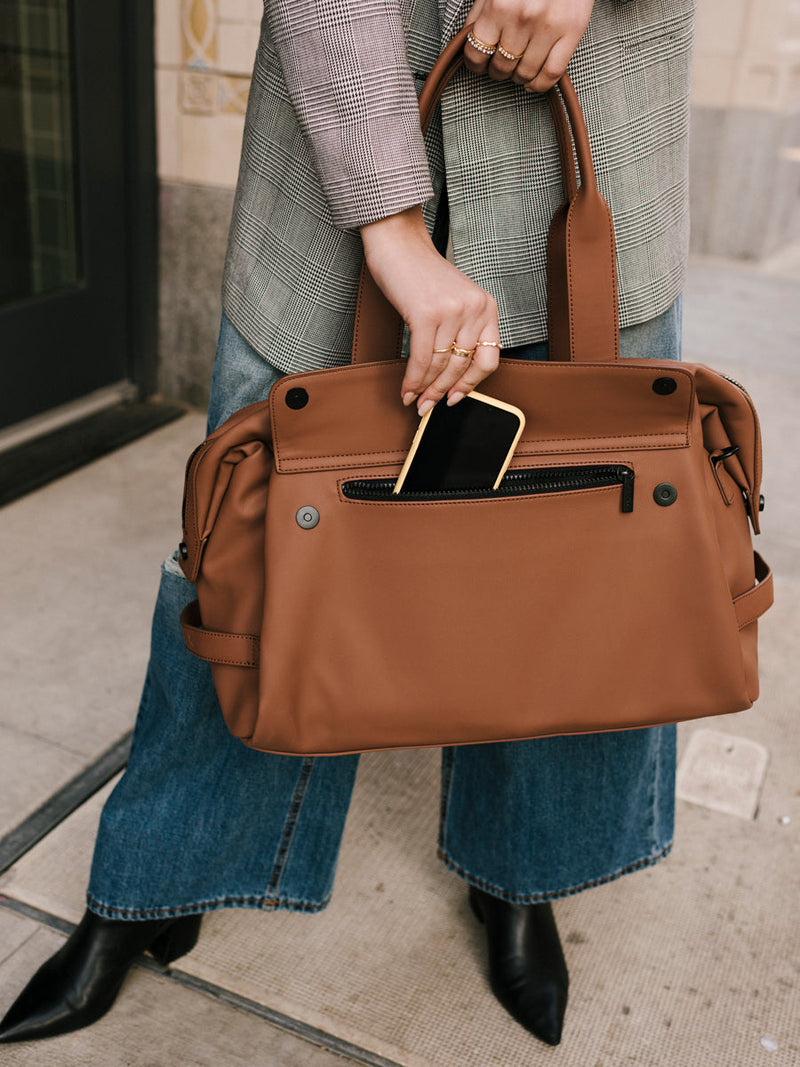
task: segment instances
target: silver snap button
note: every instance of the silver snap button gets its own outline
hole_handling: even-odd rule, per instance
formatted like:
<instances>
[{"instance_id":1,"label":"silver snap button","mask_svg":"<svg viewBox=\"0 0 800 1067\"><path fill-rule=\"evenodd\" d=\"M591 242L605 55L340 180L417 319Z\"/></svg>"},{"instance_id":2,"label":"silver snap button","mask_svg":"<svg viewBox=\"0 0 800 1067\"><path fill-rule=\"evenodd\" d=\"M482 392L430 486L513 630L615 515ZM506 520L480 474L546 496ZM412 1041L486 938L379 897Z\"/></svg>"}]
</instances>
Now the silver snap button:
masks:
<instances>
[{"instance_id":1,"label":"silver snap button","mask_svg":"<svg viewBox=\"0 0 800 1067\"><path fill-rule=\"evenodd\" d=\"M308 505L300 508L296 514L296 520L299 526L304 529L313 529L319 522L320 516L318 510L312 506Z\"/></svg>"}]
</instances>

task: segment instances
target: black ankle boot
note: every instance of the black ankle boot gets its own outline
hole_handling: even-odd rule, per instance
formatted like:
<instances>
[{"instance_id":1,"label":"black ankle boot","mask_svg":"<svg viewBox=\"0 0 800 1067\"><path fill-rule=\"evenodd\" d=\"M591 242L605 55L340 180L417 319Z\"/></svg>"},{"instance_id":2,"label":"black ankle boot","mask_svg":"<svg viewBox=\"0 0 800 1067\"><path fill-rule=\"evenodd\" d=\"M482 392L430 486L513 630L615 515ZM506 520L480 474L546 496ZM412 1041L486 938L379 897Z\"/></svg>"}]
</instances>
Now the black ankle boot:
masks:
<instances>
[{"instance_id":1,"label":"black ankle boot","mask_svg":"<svg viewBox=\"0 0 800 1067\"><path fill-rule=\"evenodd\" d=\"M0 1023L0 1043L34 1040L74 1031L94 1023L111 1008L130 966L147 948L159 963L166 965L190 951L198 939L201 920L200 914L161 920L123 921L105 919L87 910L78 926L58 952L38 969Z\"/></svg>"},{"instance_id":2,"label":"black ankle boot","mask_svg":"<svg viewBox=\"0 0 800 1067\"><path fill-rule=\"evenodd\" d=\"M470 886L469 899L473 912L486 927L489 955L489 978L493 993L514 1019L543 1042L553 1046L559 1044L567 1001L569 978L560 940L550 904L515 905Z\"/></svg>"}]
</instances>

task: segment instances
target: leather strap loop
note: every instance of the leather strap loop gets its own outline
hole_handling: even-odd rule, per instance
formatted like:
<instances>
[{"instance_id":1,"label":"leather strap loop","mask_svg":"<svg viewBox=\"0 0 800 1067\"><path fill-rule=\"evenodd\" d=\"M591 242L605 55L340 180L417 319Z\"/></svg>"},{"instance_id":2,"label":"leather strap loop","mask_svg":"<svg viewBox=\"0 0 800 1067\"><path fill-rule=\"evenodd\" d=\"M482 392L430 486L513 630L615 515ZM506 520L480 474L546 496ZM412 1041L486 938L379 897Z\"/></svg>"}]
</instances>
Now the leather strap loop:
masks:
<instances>
[{"instance_id":1,"label":"leather strap loop","mask_svg":"<svg viewBox=\"0 0 800 1067\"><path fill-rule=\"evenodd\" d=\"M575 91L567 74L547 95L557 137L565 201L554 218L548 241L548 332L551 361L611 362L619 358L616 258L612 220L608 207L597 188L587 129ZM398 358L403 328L402 320L371 277L365 262L360 277L351 362L355 364ZM431 70L419 98L421 128L426 130L445 87L463 63L463 49L470 26L466 26L449 43ZM572 148L573 140L581 181L578 188Z\"/></svg>"},{"instance_id":2,"label":"leather strap loop","mask_svg":"<svg viewBox=\"0 0 800 1067\"><path fill-rule=\"evenodd\" d=\"M241 667L259 667L259 658L260 640L258 636L233 634L205 629L202 625L198 601L195 600L188 604L181 613L180 622L187 649L200 658L209 662Z\"/></svg>"},{"instance_id":3,"label":"leather strap loop","mask_svg":"<svg viewBox=\"0 0 800 1067\"><path fill-rule=\"evenodd\" d=\"M734 605L738 626L740 630L751 624L764 614L773 603L774 599L773 573L759 553L754 552L755 572L757 584L747 591L734 599Z\"/></svg>"}]
</instances>

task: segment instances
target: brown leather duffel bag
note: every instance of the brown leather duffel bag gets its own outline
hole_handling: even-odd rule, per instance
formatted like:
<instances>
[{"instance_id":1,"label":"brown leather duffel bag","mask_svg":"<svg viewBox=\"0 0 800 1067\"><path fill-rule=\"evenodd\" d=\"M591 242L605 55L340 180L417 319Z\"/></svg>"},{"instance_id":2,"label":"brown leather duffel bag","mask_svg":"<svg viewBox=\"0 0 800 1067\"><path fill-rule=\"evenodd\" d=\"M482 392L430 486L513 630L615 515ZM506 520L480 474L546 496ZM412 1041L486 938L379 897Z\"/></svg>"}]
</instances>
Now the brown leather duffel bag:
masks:
<instances>
[{"instance_id":1,"label":"brown leather duffel bag","mask_svg":"<svg viewBox=\"0 0 800 1067\"><path fill-rule=\"evenodd\" d=\"M550 362L503 361L481 390L523 408L526 428L500 490L393 497L390 492L417 426L416 411L400 404L399 319L363 271L351 366L285 376L265 400L235 413L193 453L187 468L181 565L199 597L181 616L187 647L210 662L223 713L231 732L253 748L280 753L332 754L383 748L447 745L632 728L750 708L758 693L756 619L772 604L772 574L752 549L749 522L758 533L761 469L760 431L754 406L741 386L701 365L619 359L614 244L610 214L596 187L585 124L567 78L549 97L560 146L566 200L554 218L548 245ZM423 122L460 61L463 33L442 55L420 99ZM564 106L573 132L581 179L578 189Z\"/></svg>"}]
</instances>

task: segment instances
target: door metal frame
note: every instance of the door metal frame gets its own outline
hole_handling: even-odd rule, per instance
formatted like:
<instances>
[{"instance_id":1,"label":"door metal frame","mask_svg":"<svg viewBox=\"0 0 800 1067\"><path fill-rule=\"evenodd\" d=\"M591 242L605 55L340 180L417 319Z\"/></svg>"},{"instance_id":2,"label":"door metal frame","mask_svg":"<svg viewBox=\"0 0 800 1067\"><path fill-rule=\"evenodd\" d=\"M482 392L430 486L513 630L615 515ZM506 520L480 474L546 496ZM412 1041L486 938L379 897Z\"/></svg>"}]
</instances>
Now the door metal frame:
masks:
<instances>
[{"instance_id":1,"label":"door metal frame","mask_svg":"<svg viewBox=\"0 0 800 1067\"><path fill-rule=\"evenodd\" d=\"M124 111L127 119L125 128L126 222L130 276L128 295L129 348L128 353L129 376L143 399L157 392L158 365L159 209L155 112L154 0L120 0L123 4L123 21L126 42L124 79L125 87Z\"/></svg>"}]
</instances>

